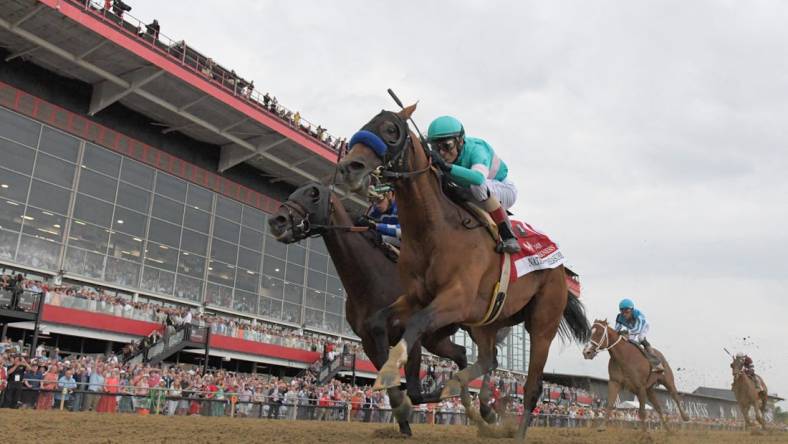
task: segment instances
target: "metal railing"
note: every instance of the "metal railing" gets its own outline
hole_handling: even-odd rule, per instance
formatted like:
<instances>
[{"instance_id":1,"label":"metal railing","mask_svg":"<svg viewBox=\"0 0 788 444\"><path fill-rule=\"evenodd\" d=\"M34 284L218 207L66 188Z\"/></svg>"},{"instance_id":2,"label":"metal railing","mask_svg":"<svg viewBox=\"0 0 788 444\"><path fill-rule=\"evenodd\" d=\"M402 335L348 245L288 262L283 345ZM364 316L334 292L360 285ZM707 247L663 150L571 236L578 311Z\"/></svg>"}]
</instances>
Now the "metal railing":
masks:
<instances>
[{"instance_id":1,"label":"metal railing","mask_svg":"<svg viewBox=\"0 0 788 444\"><path fill-rule=\"evenodd\" d=\"M23 388L22 392L28 394L24 399L36 406L42 395L51 394L53 398L43 400L50 403L43 408L71 411L82 411L98 404L96 399L89 401L89 397L114 397L113 410L106 413L159 414L169 416L182 416L191 415L300 420L385 423L393 422L393 410L368 404L356 405L346 400L330 401L312 398L297 399L282 397L275 401L271 397L256 395L157 388L146 388L146 394L128 392L140 391L141 387L119 386L118 394L80 389L39 389ZM418 424L470 425L465 411L433 404L414 407L409 421ZM532 427L555 428L596 428L603 424L603 417L575 417L563 414L533 414L531 421ZM700 418L689 422L672 419L668 422L674 430L744 431L744 423L721 422L706 418ZM640 427L640 420L633 418L612 418L608 423L609 427L632 429ZM662 426L658 420L651 418L646 421L647 428L657 430ZM87 387L89 383L77 383L79 387ZM26 381L44 381L26 379Z\"/></svg>"},{"instance_id":2,"label":"metal railing","mask_svg":"<svg viewBox=\"0 0 788 444\"><path fill-rule=\"evenodd\" d=\"M253 83L243 79L232 70L228 70L190 46L183 40L177 41L160 32L151 30L143 21L125 12L120 17L111 9L105 9L103 3L95 0L67 0L122 32L135 38L147 46L166 56L171 60L201 76L216 86L241 99L264 113L280 120L310 137L325 147L335 152L340 149L337 137L329 135L324 129L319 135L316 130L321 127L301 117L297 119L294 117L297 113L273 101L253 88ZM335 142L329 144L329 139Z\"/></svg>"}]
</instances>

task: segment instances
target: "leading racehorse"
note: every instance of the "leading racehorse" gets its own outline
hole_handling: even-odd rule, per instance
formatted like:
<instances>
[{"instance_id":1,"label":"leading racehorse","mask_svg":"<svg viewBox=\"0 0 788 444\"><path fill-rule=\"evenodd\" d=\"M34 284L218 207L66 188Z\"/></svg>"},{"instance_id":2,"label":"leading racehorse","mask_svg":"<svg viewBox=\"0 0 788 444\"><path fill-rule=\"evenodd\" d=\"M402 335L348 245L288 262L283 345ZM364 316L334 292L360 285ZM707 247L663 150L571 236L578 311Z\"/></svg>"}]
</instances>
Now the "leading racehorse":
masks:
<instances>
[{"instance_id":1,"label":"leading racehorse","mask_svg":"<svg viewBox=\"0 0 788 444\"><path fill-rule=\"evenodd\" d=\"M583 343L588 339L589 329L581 303L567 291L564 266L530 273L512 283L498 317L484 326L493 293L500 276L502 260L490 235L482 229L467 229L465 223L471 216L444 195L438 174L431 166L427 149L408 128L406 121L416 109L414 104L398 113L383 111L362 128L377 137L374 148L364 143L355 143L338 167L350 189L359 190L368 184L370 175L379 172L392 183L397 200L402 233L399 269L404 291L395 303L380 312L373 320L376 330L384 334L389 320L405 326L404 338L390 351L389 358L378 376L376 387L390 387L398 382L400 365L408 363L408 356L418 341L449 325L462 324L468 327L479 351L478 361L456 375L445 387L443 396L466 395L469 382L496 367L496 333L502 328L523 323L530 335L530 358L524 398L525 413L532 411L541 392L542 377L551 342L561 326L561 332ZM518 430L518 439L524 440L531 416L527 413Z\"/></svg>"},{"instance_id":2,"label":"leading racehorse","mask_svg":"<svg viewBox=\"0 0 788 444\"><path fill-rule=\"evenodd\" d=\"M762 390L759 392L756 388L754 381L748 376L744 370L744 355L736 355L731 364L733 379L732 388L741 412L744 417L746 427L749 428L753 425L749 415L750 407L754 410L756 419L763 429L766 430L764 415L766 410L768 398L768 394L766 386L761 378L761 384ZM756 374L754 377L760 378Z\"/></svg>"},{"instance_id":3,"label":"leading racehorse","mask_svg":"<svg viewBox=\"0 0 788 444\"><path fill-rule=\"evenodd\" d=\"M373 314L391 304L402 292L396 264L379 245L379 240L373 232L364 232L364 227L353 227L353 222L339 198L324 185L315 183L305 185L293 192L268 221L272 233L280 242L293 243L314 236L322 236L340 278L347 293L345 312L348 323L361 340L364 351L376 368L380 369L386 360L388 347L398 341L402 333L402 328L391 328L387 342L381 349L366 322ZM407 398L397 387L388 390L390 401L402 434L410 436L411 432L408 422L410 414L410 400L417 404L437 401L437 394L421 396L419 376L421 357L421 347L416 347L411 354L406 372L408 394ZM457 330L449 327L440 334L424 339L423 344L429 352L453 360L461 369L467 366L466 349L451 342L448 337Z\"/></svg>"},{"instance_id":4,"label":"leading racehorse","mask_svg":"<svg viewBox=\"0 0 788 444\"><path fill-rule=\"evenodd\" d=\"M600 351L608 351L610 355L608 368L609 374L607 408L603 428L607 426L610 415L615 407L615 402L622 387L637 395L639 403L639 415L642 429L645 430L646 411L645 406L647 398L659 415L661 423L665 429L669 429L668 423L663 413L662 407L655 393L655 389L658 384L662 384L667 390L677 406L684 422L690 419L682 407L680 397L676 389L672 370L660 351L654 350L654 354L661 360L664 367L664 372L657 373L651 371L651 365L641 350L609 326L606 320L595 320L592 326L590 343L584 348L583 354L586 359L593 359Z\"/></svg>"}]
</instances>

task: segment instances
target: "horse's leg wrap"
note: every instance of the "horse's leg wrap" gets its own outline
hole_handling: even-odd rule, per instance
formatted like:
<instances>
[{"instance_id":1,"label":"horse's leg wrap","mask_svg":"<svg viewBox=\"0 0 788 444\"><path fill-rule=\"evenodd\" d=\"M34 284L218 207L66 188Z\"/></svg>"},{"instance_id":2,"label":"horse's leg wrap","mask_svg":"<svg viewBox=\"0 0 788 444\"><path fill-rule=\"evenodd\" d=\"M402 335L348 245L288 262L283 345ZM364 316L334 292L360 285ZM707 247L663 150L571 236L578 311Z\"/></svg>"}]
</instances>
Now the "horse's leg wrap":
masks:
<instances>
[{"instance_id":1,"label":"horse's leg wrap","mask_svg":"<svg viewBox=\"0 0 788 444\"><path fill-rule=\"evenodd\" d=\"M407 362L407 355L408 347L406 341L402 339L390 350L388 359L380 371L373 386L373 390L382 390L388 388L400 386L400 369L403 364Z\"/></svg>"}]
</instances>

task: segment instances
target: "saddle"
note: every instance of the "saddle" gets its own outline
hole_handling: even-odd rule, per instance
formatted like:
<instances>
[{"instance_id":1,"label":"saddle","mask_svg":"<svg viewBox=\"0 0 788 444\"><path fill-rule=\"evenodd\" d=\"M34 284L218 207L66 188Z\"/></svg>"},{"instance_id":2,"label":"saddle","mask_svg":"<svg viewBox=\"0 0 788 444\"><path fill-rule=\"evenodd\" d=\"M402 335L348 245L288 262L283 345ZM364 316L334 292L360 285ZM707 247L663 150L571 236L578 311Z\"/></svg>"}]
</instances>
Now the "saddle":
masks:
<instances>
[{"instance_id":1,"label":"saddle","mask_svg":"<svg viewBox=\"0 0 788 444\"><path fill-rule=\"evenodd\" d=\"M465 218L462 222L463 226L469 230L484 227L496 243L500 240L497 226L492 219L489 213L476 204L476 199L468 189L459 186L448 178L447 175L441 175L441 183L444 194L455 204L466 211L473 219Z\"/></svg>"}]
</instances>

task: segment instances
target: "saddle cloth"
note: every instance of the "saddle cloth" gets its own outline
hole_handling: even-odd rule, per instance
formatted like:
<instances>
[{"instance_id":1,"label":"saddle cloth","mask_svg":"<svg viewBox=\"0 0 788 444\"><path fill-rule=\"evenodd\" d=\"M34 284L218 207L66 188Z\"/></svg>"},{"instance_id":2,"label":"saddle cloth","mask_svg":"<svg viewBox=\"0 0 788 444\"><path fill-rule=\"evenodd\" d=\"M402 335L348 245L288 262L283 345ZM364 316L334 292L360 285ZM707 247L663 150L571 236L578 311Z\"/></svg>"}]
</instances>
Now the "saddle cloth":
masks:
<instances>
[{"instance_id":1,"label":"saddle cloth","mask_svg":"<svg viewBox=\"0 0 788 444\"><path fill-rule=\"evenodd\" d=\"M521 251L510 256L510 262L509 266L513 268L509 278L511 283L519 278L534 271L556 268L565 262L565 258L558 245L545 234L539 231L530 225L522 221L512 220L512 227L520 245Z\"/></svg>"}]
</instances>

